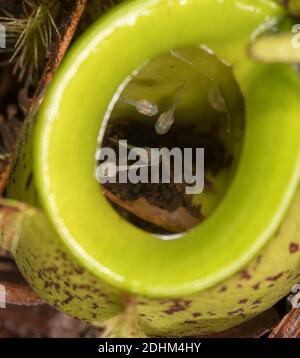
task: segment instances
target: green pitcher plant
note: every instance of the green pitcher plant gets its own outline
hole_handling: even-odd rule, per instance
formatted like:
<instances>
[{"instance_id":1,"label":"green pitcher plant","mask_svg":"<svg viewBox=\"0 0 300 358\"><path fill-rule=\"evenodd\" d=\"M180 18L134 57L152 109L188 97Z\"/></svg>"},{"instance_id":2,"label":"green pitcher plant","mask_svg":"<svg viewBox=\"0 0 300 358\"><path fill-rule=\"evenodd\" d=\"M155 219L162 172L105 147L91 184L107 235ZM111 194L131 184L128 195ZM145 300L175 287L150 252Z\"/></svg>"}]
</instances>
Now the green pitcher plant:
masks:
<instances>
[{"instance_id":1,"label":"green pitcher plant","mask_svg":"<svg viewBox=\"0 0 300 358\"><path fill-rule=\"evenodd\" d=\"M52 306L73 316L105 328L104 335L122 337L163 336L168 337L201 335L224 330L241 323L268 309L288 293L300 279L299 219L300 203L300 79L296 64L300 58L299 50L291 46L293 21L282 7L272 0L140 0L124 2L96 21L73 45L48 88L40 111L28 115L17 148L7 191L8 199L1 199L1 233L2 247L11 253L24 277L39 295ZM172 50L201 47L209 49L230 68L243 98L245 109L244 135L228 189L214 210L204 222L183 234L179 240L159 240L151 234L134 226L115 212L102 193L94 175L98 133L110 102L124 80L143 64ZM225 92L226 99L234 110L236 89L229 86Z\"/></svg>"}]
</instances>

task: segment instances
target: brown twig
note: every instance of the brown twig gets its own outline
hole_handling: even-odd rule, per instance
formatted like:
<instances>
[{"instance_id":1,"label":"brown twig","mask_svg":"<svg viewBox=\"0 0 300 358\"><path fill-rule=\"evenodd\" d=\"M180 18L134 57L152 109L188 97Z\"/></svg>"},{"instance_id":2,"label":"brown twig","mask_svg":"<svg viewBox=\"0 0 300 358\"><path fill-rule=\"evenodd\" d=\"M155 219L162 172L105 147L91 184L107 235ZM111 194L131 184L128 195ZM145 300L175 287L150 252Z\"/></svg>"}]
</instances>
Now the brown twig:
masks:
<instances>
[{"instance_id":1,"label":"brown twig","mask_svg":"<svg viewBox=\"0 0 300 358\"><path fill-rule=\"evenodd\" d=\"M57 26L60 36L56 38L51 47L49 55L49 59L41 79L35 95L33 100L31 104L31 109L36 106L40 104L43 98L45 90L48 85L52 79L61 62L64 57L74 35L79 22L88 0L78 0L74 2L67 2L63 4L63 8L60 16L61 20Z\"/></svg>"},{"instance_id":2,"label":"brown twig","mask_svg":"<svg viewBox=\"0 0 300 358\"><path fill-rule=\"evenodd\" d=\"M22 276L13 262L9 260L5 260L1 259L0 262L0 284L4 286L6 293L6 303L9 304L28 306L43 304L43 300L37 296L35 292L30 288Z\"/></svg>"},{"instance_id":3,"label":"brown twig","mask_svg":"<svg viewBox=\"0 0 300 358\"><path fill-rule=\"evenodd\" d=\"M29 307L23 306L8 305L5 309L0 309L0 338L77 338L89 336L95 337L96 329L93 329L85 323L57 311L47 305L42 305Z\"/></svg>"},{"instance_id":4,"label":"brown twig","mask_svg":"<svg viewBox=\"0 0 300 358\"><path fill-rule=\"evenodd\" d=\"M270 338L300 338L300 308L293 308L288 314L284 316L280 323L274 328L269 337ZM300 293L298 293L295 297L296 301L300 302Z\"/></svg>"}]
</instances>

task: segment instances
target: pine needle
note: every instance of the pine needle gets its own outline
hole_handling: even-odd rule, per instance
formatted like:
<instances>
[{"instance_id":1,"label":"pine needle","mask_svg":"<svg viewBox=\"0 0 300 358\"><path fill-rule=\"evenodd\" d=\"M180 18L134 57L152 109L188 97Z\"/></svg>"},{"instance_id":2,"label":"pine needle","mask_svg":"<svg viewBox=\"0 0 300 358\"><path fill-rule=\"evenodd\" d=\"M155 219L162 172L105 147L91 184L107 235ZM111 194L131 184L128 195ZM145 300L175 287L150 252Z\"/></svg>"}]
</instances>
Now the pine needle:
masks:
<instances>
[{"instance_id":1,"label":"pine needle","mask_svg":"<svg viewBox=\"0 0 300 358\"><path fill-rule=\"evenodd\" d=\"M1 17L0 20L6 29L6 35L7 47L4 52L11 52L12 54L9 60L10 63L14 63L14 72L18 74L19 81L24 81L28 84L32 84L37 80L52 42L54 33L59 36L58 30L55 24L55 19L58 13L60 5L60 0L23 0L23 11L20 17L16 18L7 12L5 17Z\"/></svg>"}]
</instances>

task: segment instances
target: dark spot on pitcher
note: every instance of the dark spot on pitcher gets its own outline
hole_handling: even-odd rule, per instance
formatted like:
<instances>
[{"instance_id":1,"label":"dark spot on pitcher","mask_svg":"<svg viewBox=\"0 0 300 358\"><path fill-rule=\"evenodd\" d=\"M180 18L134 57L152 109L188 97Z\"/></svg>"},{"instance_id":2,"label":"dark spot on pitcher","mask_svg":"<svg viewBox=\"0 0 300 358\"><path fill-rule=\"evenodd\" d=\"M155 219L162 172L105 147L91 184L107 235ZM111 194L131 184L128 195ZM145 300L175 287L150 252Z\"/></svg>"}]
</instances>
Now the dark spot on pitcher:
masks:
<instances>
[{"instance_id":1,"label":"dark spot on pitcher","mask_svg":"<svg viewBox=\"0 0 300 358\"><path fill-rule=\"evenodd\" d=\"M293 254L299 251L299 245L297 243L291 242L289 246L289 251L292 255Z\"/></svg>"},{"instance_id":2,"label":"dark spot on pitcher","mask_svg":"<svg viewBox=\"0 0 300 358\"><path fill-rule=\"evenodd\" d=\"M240 304L244 304L248 302L248 299L244 298L246 299L241 299L237 302Z\"/></svg>"},{"instance_id":3,"label":"dark spot on pitcher","mask_svg":"<svg viewBox=\"0 0 300 358\"><path fill-rule=\"evenodd\" d=\"M176 300L172 300L172 304L167 310L163 311L165 313L169 315L171 315L178 312L185 311L189 306L191 302L192 301L180 299L174 299Z\"/></svg>"},{"instance_id":4,"label":"dark spot on pitcher","mask_svg":"<svg viewBox=\"0 0 300 358\"><path fill-rule=\"evenodd\" d=\"M251 275L247 270L244 270L240 272L240 278L244 280L248 280L251 279L252 276Z\"/></svg>"},{"instance_id":5,"label":"dark spot on pitcher","mask_svg":"<svg viewBox=\"0 0 300 358\"><path fill-rule=\"evenodd\" d=\"M258 290L260 286L260 282L257 282L256 284L251 287L255 290Z\"/></svg>"},{"instance_id":6,"label":"dark spot on pitcher","mask_svg":"<svg viewBox=\"0 0 300 358\"><path fill-rule=\"evenodd\" d=\"M244 314L244 310L241 308L238 309L234 311L230 311L227 313L229 317L236 316L234 315Z\"/></svg>"},{"instance_id":7,"label":"dark spot on pitcher","mask_svg":"<svg viewBox=\"0 0 300 358\"><path fill-rule=\"evenodd\" d=\"M221 287L218 292L224 292L228 289L227 288L225 285Z\"/></svg>"},{"instance_id":8,"label":"dark spot on pitcher","mask_svg":"<svg viewBox=\"0 0 300 358\"><path fill-rule=\"evenodd\" d=\"M284 273L285 272L281 272L276 275L267 277L266 280L269 281L275 281L282 277Z\"/></svg>"},{"instance_id":9,"label":"dark spot on pitcher","mask_svg":"<svg viewBox=\"0 0 300 358\"><path fill-rule=\"evenodd\" d=\"M206 313L209 315L210 316L216 316L216 313L210 311Z\"/></svg>"},{"instance_id":10,"label":"dark spot on pitcher","mask_svg":"<svg viewBox=\"0 0 300 358\"><path fill-rule=\"evenodd\" d=\"M193 314L192 312L192 316L195 318L200 317L202 314L199 312L194 312Z\"/></svg>"}]
</instances>

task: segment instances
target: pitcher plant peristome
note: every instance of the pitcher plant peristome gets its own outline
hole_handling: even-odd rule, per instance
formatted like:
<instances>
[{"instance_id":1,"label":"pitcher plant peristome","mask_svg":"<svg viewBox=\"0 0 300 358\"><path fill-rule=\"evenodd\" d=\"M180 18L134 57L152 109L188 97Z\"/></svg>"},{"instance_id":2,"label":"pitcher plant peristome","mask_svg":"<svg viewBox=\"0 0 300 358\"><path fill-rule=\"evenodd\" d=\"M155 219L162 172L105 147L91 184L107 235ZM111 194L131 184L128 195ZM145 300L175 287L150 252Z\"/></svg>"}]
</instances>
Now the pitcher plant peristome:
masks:
<instances>
[{"instance_id":1,"label":"pitcher plant peristome","mask_svg":"<svg viewBox=\"0 0 300 358\"><path fill-rule=\"evenodd\" d=\"M125 3L95 23L73 47L54 78L38 116L29 117L17 151L15 163L8 190L10 197L40 208L26 207L18 216L17 245L13 251L18 266L27 280L47 302L72 315L93 323L111 322L111 318L121 316L129 296L136 307L132 311L140 327L147 335L176 336L191 336L225 329L244 321L265 310L285 295L299 278L300 250L290 250L291 244L299 245L297 214L300 206L300 194L298 190L300 171L300 124L298 120L300 107L300 83L298 75L292 66L280 64L258 64L246 57L249 42L262 30L266 31L285 17L285 12L272 1L249 0L220 2L216 0L163 1L147 0ZM230 65L243 94L246 106L246 128L242 151L231 185L226 195L214 212L206 221L177 240L162 241L120 219L104 198L93 175L95 150L100 123L112 97L124 79L144 62L172 49L202 45L209 47L220 58Z\"/></svg>"}]
</instances>

